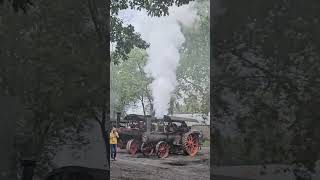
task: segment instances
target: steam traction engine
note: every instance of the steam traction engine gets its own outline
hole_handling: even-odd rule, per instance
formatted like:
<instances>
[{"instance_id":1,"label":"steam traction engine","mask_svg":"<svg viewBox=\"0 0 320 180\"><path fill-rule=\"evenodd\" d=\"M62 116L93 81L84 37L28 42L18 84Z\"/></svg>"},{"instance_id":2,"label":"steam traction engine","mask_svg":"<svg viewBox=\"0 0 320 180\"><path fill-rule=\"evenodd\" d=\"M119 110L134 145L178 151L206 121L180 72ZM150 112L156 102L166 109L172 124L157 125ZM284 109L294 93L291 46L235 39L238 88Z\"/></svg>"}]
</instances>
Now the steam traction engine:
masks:
<instances>
[{"instance_id":1,"label":"steam traction engine","mask_svg":"<svg viewBox=\"0 0 320 180\"><path fill-rule=\"evenodd\" d=\"M155 154L160 158L165 158L171 153L183 153L187 155L194 156L196 155L200 146L199 138L201 133L198 131L191 131L191 128L187 126L186 121L198 122L196 120L177 117L164 116L164 119L160 120L156 123L152 123L152 119L148 117L146 123L147 127L146 131L142 134L141 138L140 149L143 155L148 156ZM129 149L134 143L136 147L139 141L133 141L133 144L126 144Z\"/></svg>"},{"instance_id":2,"label":"steam traction engine","mask_svg":"<svg viewBox=\"0 0 320 180\"><path fill-rule=\"evenodd\" d=\"M152 116L147 116L132 114L128 115L124 118L124 119L120 121L120 117L117 118L117 122L119 137L118 148L122 149L126 148L126 149L130 154L134 154L139 151L139 147L141 144L141 139L142 135L146 130L146 124L145 120L146 118L150 118Z\"/></svg>"}]
</instances>

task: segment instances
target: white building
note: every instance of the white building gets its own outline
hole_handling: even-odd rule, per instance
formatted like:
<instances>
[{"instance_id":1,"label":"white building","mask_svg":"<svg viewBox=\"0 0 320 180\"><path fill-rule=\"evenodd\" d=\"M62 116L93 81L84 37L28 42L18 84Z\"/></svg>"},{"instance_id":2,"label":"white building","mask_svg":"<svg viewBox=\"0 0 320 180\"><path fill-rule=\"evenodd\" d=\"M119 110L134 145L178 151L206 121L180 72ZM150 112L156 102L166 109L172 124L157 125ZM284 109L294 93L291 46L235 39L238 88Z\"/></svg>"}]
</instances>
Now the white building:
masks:
<instances>
[{"instance_id":1,"label":"white building","mask_svg":"<svg viewBox=\"0 0 320 180\"><path fill-rule=\"evenodd\" d=\"M196 125L210 125L210 112L209 115L206 115L198 113L193 114L191 113L178 113L176 114L171 115L173 116L187 118L198 120L198 123L192 122L187 122L188 127L189 126Z\"/></svg>"}]
</instances>

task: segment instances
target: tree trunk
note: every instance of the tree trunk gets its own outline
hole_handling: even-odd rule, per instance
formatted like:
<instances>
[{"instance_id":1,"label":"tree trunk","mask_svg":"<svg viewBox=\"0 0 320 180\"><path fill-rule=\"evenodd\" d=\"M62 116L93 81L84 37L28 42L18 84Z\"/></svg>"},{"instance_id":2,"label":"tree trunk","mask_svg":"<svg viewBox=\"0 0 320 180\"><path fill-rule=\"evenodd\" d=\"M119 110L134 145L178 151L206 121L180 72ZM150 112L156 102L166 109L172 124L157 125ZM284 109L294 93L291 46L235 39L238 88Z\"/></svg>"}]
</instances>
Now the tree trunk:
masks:
<instances>
[{"instance_id":1,"label":"tree trunk","mask_svg":"<svg viewBox=\"0 0 320 180\"><path fill-rule=\"evenodd\" d=\"M140 101L141 99L141 102L143 110L144 116L146 116L145 106L144 102L144 98L142 94Z\"/></svg>"},{"instance_id":2,"label":"tree trunk","mask_svg":"<svg viewBox=\"0 0 320 180\"><path fill-rule=\"evenodd\" d=\"M108 134L109 134L108 130L106 130L104 126L106 126L101 124L100 125L101 135L102 135L105 146L106 155L107 163L107 167L108 171L110 167L109 163L110 161L110 149L109 138Z\"/></svg>"},{"instance_id":3,"label":"tree trunk","mask_svg":"<svg viewBox=\"0 0 320 180\"><path fill-rule=\"evenodd\" d=\"M111 60L109 50L110 52L110 30L111 32L110 23L111 18L110 15L110 1L105 1L103 8L103 14L100 13L98 9L96 4L96 0L88 0L88 6L91 16L93 22L95 26L96 32L99 39L100 48L101 52L101 56L102 78L101 78L103 85L103 100L101 105L102 109L102 118L100 123L99 123L106 150L107 168L109 174L110 172L110 152L109 135L110 113L109 103L110 101L110 66Z\"/></svg>"},{"instance_id":4,"label":"tree trunk","mask_svg":"<svg viewBox=\"0 0 320 180\"><path fill-rule=\"evenodd\" d=\"M142 104L144 116L146 115L145 106L144 101L144 97L142 93L141 99L140 99ZM142 77L145 77L145 75L143 71L143 69L138 62L137 64ZM147 95L148 93L148 87L146 84L145 89ZM149 101L150 103L150 98ZM150 113L152 112L151 110Z\"/></svg>"},{"instance_id":5,"label":"tree trunk","mask_svg":"<svg viewBox=\"0 0 320 180\"><path fill-rule=\"evenodd\" d=\"M151 116L155 116L154 107L153 106L152 97L148 94L147 93L148 102L149 100L150 110L150 114Z\"/></svg>"},{"instance_id":6,"label":"tree trunk","mask_svg":"<svg viewBox=\"0 0 320 180\"><path fill-rule=\"evenodd\" d=\"M33 180L35 165L36 165L35 161L27 160L23 160L22 163L23 169L22 180Z\"/></svg>"}]
</instances>

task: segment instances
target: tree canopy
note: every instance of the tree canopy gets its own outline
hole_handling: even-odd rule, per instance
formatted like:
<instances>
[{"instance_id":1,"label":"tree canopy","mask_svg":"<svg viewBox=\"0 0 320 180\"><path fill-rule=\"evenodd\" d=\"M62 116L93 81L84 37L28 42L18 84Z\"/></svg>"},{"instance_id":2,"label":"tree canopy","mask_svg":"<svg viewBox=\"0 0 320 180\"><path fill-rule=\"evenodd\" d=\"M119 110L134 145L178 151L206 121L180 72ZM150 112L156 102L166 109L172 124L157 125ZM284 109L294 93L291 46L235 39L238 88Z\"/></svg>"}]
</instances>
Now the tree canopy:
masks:
<instances>
[{"instance_id":1,"label":"tree canopy","mask_svg":"<svg viewBox=\"0 0 320 180\"><path fill-rule=\"evenodd\" d=\"M294 1L248 1L242 2L224 1L225 14L217 17L213 30L213 53L214 63L212 71L211 93L214 110L213 116L215 121L227 121L236 125L236 131L239 138L236 140L242 148L241 157L248 157L242 162L261 163L303 163L308 169L312 170L319 155L319 123L316 122L320 115L314 109L319 103L319 70L320 64L319 53L319 14L314 7L319 5L319 1L310 1L306 3ZM230 157L234 155L226 155Z\"/></svg>"},{"instance_id":2,"label":"tree canopy","mask_svg":"<svg viewBox=\"0 0 320 180\"><path fill-rule=\"evenodd\" d=\"M147 55L145 51L140 49L134 49L128 56L128 60L117 65L111 66L111 95L112 99L111 103L113 107L113 111L121 112L125 113L128 107L133 106L136 102L142 103L143 106L148 103L152 102L152 98L150 92L149 86L151 82L151 79L147 77L143 69L146 64L147 59ZM151 110L149 106L148 111L151 115L152 108Z\"/></svg>"},{"instance_id":3,"label":"tree canopy","mask_svg":"<svg viewBox=\"0 0 320 180\"><path fill-rule=\"evenodd\" d=\"M185 106L180 106L180 111L191 113L203 113L207 115L209 112L209 103L210 59L210 50L209 45L210 35L209 28L210 24L209 19L209 1L199 1L196 5L197 12L200 18L192 28L183 27L183 33L186 39L181 51L182 57L181 55L180 65L177 71L177 78L179 83L177 91L177 99L183 98Z\"/></svg>"},{"instance_id":4,"label":"tree canopy","mask_svg":"<svg viewBox=\"0 0 320 180\"><path fill-rule=\"evenodd\" d=\"M110 20L111 26L111 35L110 42L116 44L116 48L112 55L112 59L116 62L120 59L125 60L129 57L127 55L135 47L144 49L148 47L148 44L142 40L139 34L135 32L134 27L131 25L125 26L121 20L117 16L118 12L125 9L129 8L139 10L143 9L147 11L149 16L164 16L169 14L168 10L170 6L174 5L180 6L184 4L188 4L191 0L181 0L173 1L175 0L155 1L131 0L122 0L118 1L110 1L110 12L111 16ZM12 6L15 11L18 12L21 10L26 13L36 5L37 1L35 0L7 0ZM96 12L98 22L94 22L97 28L102 25L101 21L104 21L109 19L106 14ZM102 12L105 7L105 3L97 0L93 0L90 4L95 8ZM0 4L4 4L5 0L0 0Z\"/></svg>"}]
</instances>

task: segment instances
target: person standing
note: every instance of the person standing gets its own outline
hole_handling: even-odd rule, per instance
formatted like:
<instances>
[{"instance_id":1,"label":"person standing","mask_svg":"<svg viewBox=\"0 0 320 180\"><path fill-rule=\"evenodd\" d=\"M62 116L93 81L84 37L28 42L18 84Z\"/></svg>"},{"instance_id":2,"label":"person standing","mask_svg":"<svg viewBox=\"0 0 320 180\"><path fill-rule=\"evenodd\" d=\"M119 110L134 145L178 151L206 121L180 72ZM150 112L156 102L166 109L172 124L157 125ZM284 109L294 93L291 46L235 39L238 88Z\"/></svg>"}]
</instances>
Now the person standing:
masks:
<instances>
[{"instance_id":1,"label":"person standing","mask_svg":"<svg viewBox=\"0 0 320 180\"><path fill-rule=\"evenodd\" d=\"M114 160L116 160L117 148L117 140L119 137L118 133L117 132L115 127L113 127L110 133L110 140L111 154L111 158Z\"/></svg>"}]
</instances>

